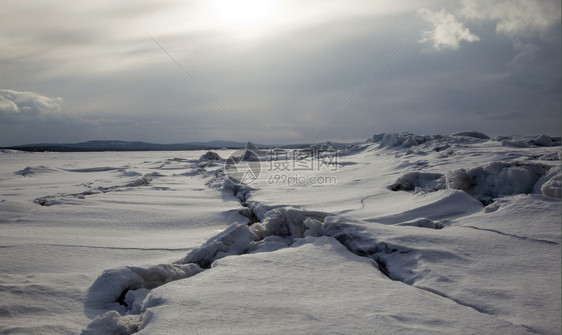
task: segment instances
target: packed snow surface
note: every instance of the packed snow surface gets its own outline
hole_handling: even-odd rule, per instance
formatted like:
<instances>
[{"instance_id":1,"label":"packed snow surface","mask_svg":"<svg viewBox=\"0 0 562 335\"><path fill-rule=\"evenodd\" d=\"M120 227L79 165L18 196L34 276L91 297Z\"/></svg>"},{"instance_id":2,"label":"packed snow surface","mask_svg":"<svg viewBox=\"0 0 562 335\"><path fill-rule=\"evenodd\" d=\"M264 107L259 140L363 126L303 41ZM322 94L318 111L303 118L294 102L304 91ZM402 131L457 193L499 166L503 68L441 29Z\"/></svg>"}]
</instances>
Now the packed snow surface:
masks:
<instances>
[{"instance_id":1,"label":"packed snow surface","mask_svg":"<svg viewBox=\"0 0 562 335\"><path fill-rule=\"evenodd\" d=\"M346 146L328 142L301 149L259 149L249 142L244 150L173 152L40 153L0 152L0 250L0 334L288 334L560 334L561 297L560 139L544 135L493 138L472 130L446 136L397 133L375 135L365 143Z\"/></svg>"}]
</instances>

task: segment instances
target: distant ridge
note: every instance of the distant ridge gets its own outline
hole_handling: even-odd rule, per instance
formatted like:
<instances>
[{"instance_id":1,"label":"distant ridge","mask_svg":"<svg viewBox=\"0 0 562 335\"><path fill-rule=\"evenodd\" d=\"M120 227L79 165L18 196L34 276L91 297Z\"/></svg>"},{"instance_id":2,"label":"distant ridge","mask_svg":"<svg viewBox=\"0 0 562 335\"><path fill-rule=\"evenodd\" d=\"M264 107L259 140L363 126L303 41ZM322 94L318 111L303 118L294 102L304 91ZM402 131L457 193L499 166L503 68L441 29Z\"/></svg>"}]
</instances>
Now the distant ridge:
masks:
<instances>
[{"instance_id":1,"label":"distant ridge","mask_svg":"<svg viewBox=\"0 0 562 335\"><path fill-rule=\"evenodd\" d=\"M178 151L201 150L213 150L225 148L230 149L244 149L248 142L241 142L222 140L215 140L207 142L192 142L168 144L161 144L139 141L105 140L93 140L91 141L76 143L43 143L1 147L0 149L16 150L32 152L92 152L115 151ZM309 148L313 143L300 143L296 144L281 145L277 144L272 145L258 144L254 144L257 148L264 149L278 148L289 149ZM322 144L326 144L340 146L345 146L351 144L356 144L361 142L348 143L330 142L315 143L315 145Z\"/></svg>"},{"instance_id":2,"label":"distant ridge","mask_svg":"<svg viewBox=\"0 0 562 335\"><path fill-rule=\"evenodd\" d=\"M4 147L1 149L5 149L40 152L50 151L59 152L85 152L108 151L174 151L197 150L205 150L225 148L233 149L244 148L246 144L245 142L224 141L218 140L207 142L194 142L170 144L159 144L147 142L137 141L103 140L95 140L85 142L65 144L57 143L48 143L32 144ZM272 146L262 145L257 145L266 148Z\"/></svg>"}]
</instances>

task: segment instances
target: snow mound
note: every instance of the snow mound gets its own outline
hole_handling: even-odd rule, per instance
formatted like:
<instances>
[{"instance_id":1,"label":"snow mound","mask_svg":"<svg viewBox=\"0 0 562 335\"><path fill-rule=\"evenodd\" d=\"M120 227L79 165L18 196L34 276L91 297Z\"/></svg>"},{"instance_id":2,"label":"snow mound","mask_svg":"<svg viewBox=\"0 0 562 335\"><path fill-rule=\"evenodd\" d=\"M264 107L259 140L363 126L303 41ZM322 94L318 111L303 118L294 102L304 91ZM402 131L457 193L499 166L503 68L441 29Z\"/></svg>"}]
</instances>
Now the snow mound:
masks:
<instances>
[{"instance_id":1,"label":"snow mound","mask_svg":"<svg viewBox=\"0 0 562 335\"><path fill-rule=\"evenodd\" d=\"M210 151L208 151L208 152L201 156L200 155L199 162L217 161L219 161L222 159L218 153Z\"/></svg>"},{"instance_id":2,"label":"snow mound","mask_svg":"<svg viewBox=\"0 0 562 335\"><path fill-rule=\"evenodd\" d=\"M457 189L462 190L476 197L490 197L494 198L511 195L532 193L535 185L539 180L551 167L540 164L528 164L516 162L494 162L487 165L468 170L464 169L460 169L449 172L446 177L446 184L448 188Z\"/></svg>"},{"instance_id":3,"label":"snow mound","mask_svg":"<svg viewBox=\"0 0 562 335\"><path fill-rule=\"evenodd\" d=\"M393 191L434 191L445 188L445 175L437 173L432 173L412 172L404 175L398 178L397 182L387 187Z\"/></svg>"},{"instance_id":4,"label":"snow mound","mask_svg":"<svg viewBox=\"0 0 562 335\"><path fill-rule=\"evenodd\" d=\"M470 137L474 138L487 140L491 138L487 135L480 132L474 131L462 131L460 132L454 133L450 136L454 136L458 137L462 136L466 137Z\"/></svg>"}]
</instances>

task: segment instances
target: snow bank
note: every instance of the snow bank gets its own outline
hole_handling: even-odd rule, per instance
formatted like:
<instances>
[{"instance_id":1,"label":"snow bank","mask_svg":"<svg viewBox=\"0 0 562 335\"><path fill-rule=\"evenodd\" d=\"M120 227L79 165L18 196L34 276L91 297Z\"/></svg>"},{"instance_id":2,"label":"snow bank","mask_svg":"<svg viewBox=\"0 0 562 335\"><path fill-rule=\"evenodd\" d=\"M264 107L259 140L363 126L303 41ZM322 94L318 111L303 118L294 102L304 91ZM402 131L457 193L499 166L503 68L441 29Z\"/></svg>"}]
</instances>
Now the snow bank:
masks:
<instances>
[{"instance_id":1,"label":"snow bank","mask_svg":"<svg viewBox=\"0 0 562 335\"><path fill-rule=\"evenodd\" d=\"M510 195L532 193L535 185L539 180L551 167L540 164L528 164L516 162L494 162L487 165L468 170L464 169L460 169L449 172L446 177L446 183L448 188L463 190L474 196L482 196L495 198Z\"/></svg>"}]
</instances>

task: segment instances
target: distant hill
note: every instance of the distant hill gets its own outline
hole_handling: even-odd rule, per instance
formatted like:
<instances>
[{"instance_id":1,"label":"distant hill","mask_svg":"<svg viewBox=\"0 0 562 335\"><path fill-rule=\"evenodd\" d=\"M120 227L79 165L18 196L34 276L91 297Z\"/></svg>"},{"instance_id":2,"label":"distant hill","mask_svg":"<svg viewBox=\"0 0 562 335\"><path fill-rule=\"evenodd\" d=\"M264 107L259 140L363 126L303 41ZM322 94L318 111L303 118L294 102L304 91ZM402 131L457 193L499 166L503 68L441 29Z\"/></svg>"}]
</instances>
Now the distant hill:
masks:
<instances>
[{"instance_id":1,"label":"distant hill","mask_svg":"<svg viewBox=\"0 0 562 335\"><path fill-rule=\"evenodd\" d=\"M215 140L207 142L192 142L169 144L160 144L147 142L137 141L103 140L93 140L91 141L76 143L46 143L30 144L6 147L0 147L0 149L17 150L35 152L89 152L112 151L175 151L198 150L209 150L225 148L230 149L236 149L245 148L247 142L240 142L221 140ZM310 143L303 143L299 144L275 145L253 144L261 149L277 148L292 149L307 148L313 145ZM352 143L323 142L314 145L332 145L344 147Z\"/></svg>"},{"instance_id":2,"label":"distant hill","mask_svg":"<svg viewBox=\"0 0 562 335\"><path fill-rule=\"evenodd\" d=\"M196 142L169 144L160 144L138 141L100 140L68 144L54 143L45 143L21 145L1 148L15 150L43 152L47 151L62 152L84 152L107 151L173 151L196 150L204 150L226 148L233 149L244 148L246 144L242 142L224 141Z\"/></svg>"}]
</instances>

